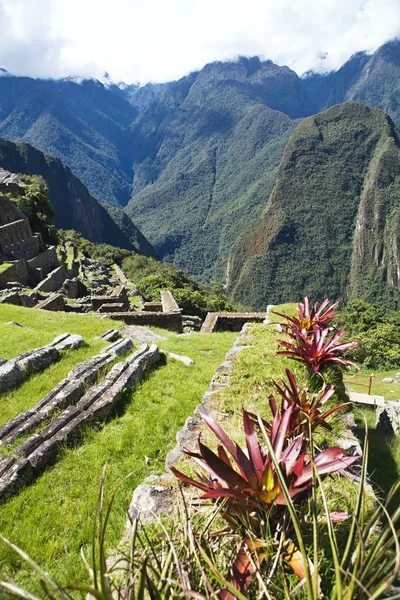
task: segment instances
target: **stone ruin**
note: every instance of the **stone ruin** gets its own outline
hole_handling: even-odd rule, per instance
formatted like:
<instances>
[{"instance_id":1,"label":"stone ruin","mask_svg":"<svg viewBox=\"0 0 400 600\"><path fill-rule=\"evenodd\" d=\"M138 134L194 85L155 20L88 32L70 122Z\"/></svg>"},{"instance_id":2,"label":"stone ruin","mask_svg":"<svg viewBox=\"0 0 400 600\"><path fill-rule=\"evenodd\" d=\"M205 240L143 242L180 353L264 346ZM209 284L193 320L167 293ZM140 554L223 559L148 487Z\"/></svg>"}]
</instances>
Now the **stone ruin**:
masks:
<instances>
[{"instance_id":1,"label":"stone ruin","mask_svg":"<svg viewBox=\"0 0 400 600\"><path fill-rule=\"evenodd\" d=\"M128 351L132 344L130 339L116 341L99 355L85 361L73 369L62 381L31 409L20 414L0 427L0 445L13 447L10 453L0 458L0 501L4 501L19 491L21 486L29 484L55 460L61 447L72 440L76 439L81 429L89 425L104 422L126 392L142 379L144 371L161 360L158 346L145 344L121 362L115 364L100 383L95 384L99 376L117 356ZM15 441L30 434L28 438L15 446Z\"/></svg>"},{"instance_id":2,"label":"stone ruin","mask_svg":"<svg viewBox=\"0 0 400 600\"><path fill-rule=\"evenodd\" d=\"M39 233L33 233L28 219L19 209L4 193L17 197L25 193L25 185L17 175L0 169L0 265L6 263L6 268L0 272L0 289L6 288L10 282L16 282L28 286L37 285L55 269L59 266L57 259L55 247L46 247Z\"/></svg>"},{"instance_id":3,"label":"stone ruin","mask_svg":"<svg viewBox=\"0 0 400 600\"><path fill-rule=\"evenodd\" d=\"M239 332L246 323L255 322L262 323L266 320L267 313L230 313L226 312L216 313L210 312L207 316L201 328L201 332L206 333L219 332L224 331Z\"/></svg>"},{"instance_id":4,"label":"stone ruin","mask_svg":"<svg viewBox=\"0 0 400 600\"><path fill-rule=\"evenodd\" d=\"M56 339L46 346L34 349L21 354L10 360L4 361L0 366L0 393L16 388L29 378L32 374L41 372L61 359L60 351L79 348L83 345L83 337L76 335L71 335L67 333L54 338Z\"/></svg>"}]
</instances>

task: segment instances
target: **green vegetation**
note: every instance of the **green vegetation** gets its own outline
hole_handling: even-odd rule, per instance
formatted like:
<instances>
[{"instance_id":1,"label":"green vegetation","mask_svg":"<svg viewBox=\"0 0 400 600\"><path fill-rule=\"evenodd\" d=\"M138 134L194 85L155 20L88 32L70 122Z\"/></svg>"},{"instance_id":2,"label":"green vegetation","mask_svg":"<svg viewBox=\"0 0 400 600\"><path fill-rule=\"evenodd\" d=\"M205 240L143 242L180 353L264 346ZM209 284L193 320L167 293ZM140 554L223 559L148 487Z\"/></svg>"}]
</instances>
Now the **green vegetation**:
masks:
<instances>
[{"instance_id":1,"label":"green vegetation","mask_svg":"<svg viewBox=\"0 0 400 600\"><path fill-rule=\"evenodd\" d=\"M380 307L361 300L354 300L349 302L341 313L338 325L345 328L347 337L359 341L358 347L352 351L353 358L368 370L387 371L400 367L400 312Z\"/></svg>"},{"instance_id":2,"label":"green vegetation","mask_svg":"<svg viewBox=\"0 0 400 600\"><path fill-rule=\"evenodd\" d=\"M106 244L93 243L83 237L76 230L59 230L59 242L60 246L65 248L69 245L73 248L75 253L103 262L107 266L111 267L114 263L121 265L124 258L131 256L132 252L121 248Z\"/></svg>"},{"instance_id":3,"label":"green vegetation","mask_svg":"<svg viewBox=\"0 0 400 600\"><path fill-rule=\"evenodd\" d=\"M66 448L53 468L45 472L35 483L23 490L0 509L0 531L23 548L52 574L63 573L63 583L73 580L85 581L86 573L79 553L82 545L87 550L92 538L92 517L96 504L99 478L103 467L107 462L108 498L115 484L130 472L134 475L124 486L113 511L107 543L110 550L118 543L123 534L127 510L134 487L149 474L162 472L166 453L174 446L176 433L200 401L216 368L235 339L235 334L225 333L212 335L200 334L188 337L179 337L164 331L167 339L159 344L166 350L188 355L196 362L190 369L180 363L172 360L148 374L143 384L126 396L123 406L105 425L97 430L89 429L84 432L82 442L76 447ZM26 325L28 329L12 328L15 346L5 334L11 326L1 325L2 340L7 340L8 355L50 341L57 332L68 331L82 334L87 340L95 334L110 327L109 323L94 317L41 312L28 309L0 306L1 321L14 320ZM0 559L2 577L12 574L18 581L32 589L32 570L10 550L0 544ZM19 408L34 404L39 391L39 376L34 380L34 394L24 401L21 394ZM63 377L62 369L52 376ZM51 382L46 382L43 388L44 394ZM94 353L99 349L93 345L90 350Z\"/></svg>"},{"instance_id":4,"label":"green vegetation","mask_svg":"<svg viewBox=\"0 0 400 600\"><path fill-rule=\"evenodd\" d=\"M274 354L283 367L290 360L276 355L279 334L274 326L251 325L245 342L252 346L234 356L234 367L231 377L238 394L240 385L245 398L252 394L250 408L269 422L271 413L259 408L269 391L276 395L268 401L274 417L273 428L247 412L243 413L244 432L240 425L240 405L233 394L229 400L230 386L214 395L215 408L226 413L221 424L228 437L209 416L206 421L209 429L199 449L202 459L196 467L206 469L201 482L179 471L173 471L183 481L200 487L215 503L215 509L182 504L177 496L180 513L170 522L147 529L147 535L134 524L132 544L126 547L129 568L117 574L118 565L107 567L104 553L109 555L109 543L116 539L114 519L126 490L124 484L111 511L110 523L105 522L107 500L115 487L114 470L120 468L112 461L106 469L107 488L103 482L97 505L98 539L91 557L97 564L93 579L98 600L112 600L113 580L124 589L129 585L132 600L140 600L154 593L161 600L171 600L185 594L190 586L190 596L209 594L225 599L288 598L299 600L316 600L321 597L364 600L365 593L374 598L397 598L392 586L399 571L399 551L396 540L400 512L396 498L400 486L391 493L386 486L386 508L376 506L365 485L367 469L368 443L361 468L361 483L356 484L334 474L358 459L332 447L335 438L311 435L314 429L331 421L331 411L325 412L331 391L326 387L313 396L301 386L310 382L310 365L324 376L328 364L342 361L339 350L325 349L316 368L312 341L323 329L335 342L335 333L328 328L334 316L330 307L309 313L305 303L297 321L289 321L286 338L301 349L305 365L294 364L295 373L277 389L270 378L278 365L269 367ZM194 352L193 345L207 356L212 348L202 345L219 334L181 338L170 335L164 347L176 351ZM35 565L21 562L21 556L4 544L7 560L14 556L14 569L23 564L16 577L27 589L33 589L28 571L36 570ZM65 578L82 583L80 572L57 561L54 566L57 581L63 585ZM75 598L74 591L58 590L45 574L41 574L43 590L49 585L54 589L44 596L66 600ZM127 412L132 420L140 413L148 418L148 407L138 395L147 388L148 379L136 393L137 414L128 405ZM207 448L212 432L220 442L217 455ZM134 452L132 457L136 468L130 483L142 467L143 459ZM241 368L250 357L253 368L245 382ZM156 405L155 425L170 422ZM310 452L315 458L315 472L304 459L302 452ZM154 455L145 453L145 463L157 462L159 447ZM242 454L230 440L247 445L247 452ZM158 370L149 375L156 383L163 370ZM119 445L119 461L124 462L124 445ZM87 526L85 522L78 524L80 537ZM393 523L387 516L386 509L394 510ZM96 437L101 438L109 428L109 422ZM143 452L151 442L143 437ZM333 437L341 430L334 424ZM69 516L67 503L63 512ZM389 474L398 480L395 471ZM304 336L308 350L301 341Z\"/></svg>"},{"instance_id":5,"label":"green vegetation","mask_svg":"<svg viewBox=\"0 0 400 600\"><path fill-rule=\"evenodd\" d=\"M228 299L223 290L222 285L216 284L209 288L200 284L182 270L171 264L158 261L151 258L140 256L131 256L123 260L122 266L125 276L135 284L138 291L146 301L160 301L160 290L170 289L178 304L183 310L183 314L198 315L204 317L208 312L233 311L234 306Z\"/></svg>"},{"instance_id":6,"label":"green vegetation","mask_svg":"<svg viewBox=\"0 0 400 600\"><path fill-rule=\"evenodd\" d=\"M307 296L322 300L323 296L361 298L395 308L400 306L396 270L396 260L391 250L400 232L398 201L400 190L400 164L399 135L387 115L381 110L368 108L360 103L346 103L332 108L318 115L303 120L298 126L285 150L276 185L259 223L247 230L235 247L229 269L229 289L236 301L248 303L260 309L267 303L283 302L288 298Z\"/></svg>"},{"instance_id":7,"label":"green vegetation","mask_svg":"<svg viewBox=\"0 0 400 600\"><path fill-rule=\"evenodd\" d=\"M0 273L2 273L6 271L11 267L14 266L10 263L4 263L0 264Z\"/></svg>"}]
</instances>

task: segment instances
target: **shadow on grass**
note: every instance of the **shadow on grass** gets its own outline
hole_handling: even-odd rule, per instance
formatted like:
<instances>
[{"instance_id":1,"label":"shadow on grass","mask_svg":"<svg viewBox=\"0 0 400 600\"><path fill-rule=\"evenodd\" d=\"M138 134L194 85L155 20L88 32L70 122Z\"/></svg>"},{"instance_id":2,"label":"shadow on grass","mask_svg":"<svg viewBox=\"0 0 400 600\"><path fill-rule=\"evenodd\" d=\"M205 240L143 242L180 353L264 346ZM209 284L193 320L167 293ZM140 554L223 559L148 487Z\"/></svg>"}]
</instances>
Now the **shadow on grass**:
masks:
<instances>
[{"instance_id":1,"label":"shadow on grass","mask_svg":"<svg viewBox=\"0 0 400 600\"><path fill-rule=\"evenodd\" d=\"M374 427L369 426L368 431L369 446L368 467L368 475L374 485L378 496L381 501L385 500L390 489L398 480L400 476L400 469L393 457L391 446L392 436L383 433L379 431ZM365 431L364 422L360 419L356 420L357 426L354 432L360 440L363 448L365 437ZM389 507L391 512L400 505L400 492L398 492L393 499Z\"/></svg>"}]
</instances>

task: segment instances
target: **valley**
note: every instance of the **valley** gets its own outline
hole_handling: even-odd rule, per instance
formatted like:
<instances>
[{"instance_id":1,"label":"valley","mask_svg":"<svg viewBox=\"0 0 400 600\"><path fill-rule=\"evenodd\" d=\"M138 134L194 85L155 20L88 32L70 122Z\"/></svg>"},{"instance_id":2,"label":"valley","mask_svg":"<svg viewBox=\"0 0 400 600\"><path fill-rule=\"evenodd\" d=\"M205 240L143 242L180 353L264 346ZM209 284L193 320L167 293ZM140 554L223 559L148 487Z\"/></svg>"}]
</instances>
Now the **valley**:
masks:
<instances>
[{"instance_id":1,"label":"valley","mask_svg":"<svg viewBox=\"0 0 400 600\"><path fill-rule=\"evenodd\" d=\"M51 600L262 600L395 600L400 595L400 39L393 39L370 53L358 52L334 72L297 74L293 69L256 56L211 62L175 81L129 85L104 77L33 78L0 70L0 599Z\"/></svg>"}]
</instances>

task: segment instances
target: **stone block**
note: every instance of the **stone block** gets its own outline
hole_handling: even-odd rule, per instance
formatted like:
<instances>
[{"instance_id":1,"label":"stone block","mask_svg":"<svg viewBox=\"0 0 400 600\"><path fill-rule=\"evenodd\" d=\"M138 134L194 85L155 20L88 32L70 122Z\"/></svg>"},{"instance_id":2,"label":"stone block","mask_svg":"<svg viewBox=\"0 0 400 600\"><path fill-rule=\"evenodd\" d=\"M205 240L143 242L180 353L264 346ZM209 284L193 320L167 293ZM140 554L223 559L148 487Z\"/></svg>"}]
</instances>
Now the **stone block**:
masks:
<instances>
[{"instance_id":1,"label":"stone block","mask_svg":"<svg viewBox=\"0 0 400 600\"><path fill-rule=\"evenodd\" d=\"M26 378L26 374L22 368L16 363L12 361L9 361L1 366L0 367L0 393L7 391L16 387L20 385Z\"/></svg>"},{"instance_id":2,"label":"stone block","mask_svg":"<svg viewBox=\"0 0 400 600\"><path fill-rule=\"evenodd\" d=\"M124 303L105 303L100 306L98 310L99 313L107 313L120 312L126 309Z\"/></svg>"},{"instance_id":3,"label":"stone block","mask_svg":"<svg viewBox=\"0 0 400 600\"><path fill-rule=\"evenodd\" d=\"M35 308L38 309L54 311L65 311L65 304L64 297L60 294L55 294L43 300L37 304Z\"/></svg>"},{"instance_id":4,"label":"stone block","mask_svg":"<svg viewBox=\"0 0 400 600\"><path fill-rule=\"evenodd\" d=\"M28 374L33 373L37 373L42 371L58 361L60 357L59 353L57 349L52 347L45 347L32 352L30 355L25 358L21 359L15 359L18 363L19 367L26 371Z\"/></svg>"},{"instance_id":5,"label":"stone block","mask_svg":"<svg viewBox=\"0 0 400 600\"><path fill-rule=\"evenodd\" d=\"M56 349L59 351L77 349L83 346L84 342L83 337L79 335L70 335L70 336L60 342L56 345Z\"/></svg>"}]
</instances>

